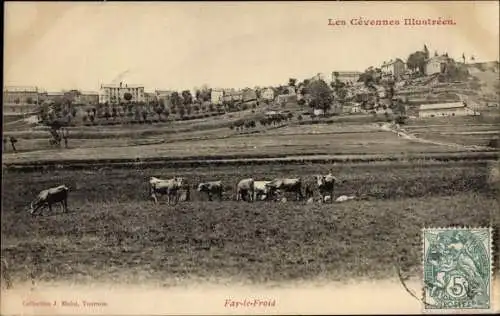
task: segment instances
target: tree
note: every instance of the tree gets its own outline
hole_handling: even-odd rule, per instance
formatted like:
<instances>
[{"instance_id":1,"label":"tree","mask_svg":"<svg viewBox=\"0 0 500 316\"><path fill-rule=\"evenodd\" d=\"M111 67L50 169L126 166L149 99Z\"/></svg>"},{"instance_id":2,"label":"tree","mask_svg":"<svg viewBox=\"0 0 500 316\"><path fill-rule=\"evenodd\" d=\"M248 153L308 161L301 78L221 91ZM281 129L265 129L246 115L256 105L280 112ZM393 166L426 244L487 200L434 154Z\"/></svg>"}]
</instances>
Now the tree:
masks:
<instances>
[{"instance_id":1,"label":"tree","mask_svg":"<svg viewBox=\"0 0 500 316\"><path fill-rule=\"evenodd\" d=\"M172 93L170 97L171 103L174 108L179 106L183 103L180 95L176 91Z\"/></svg>"},{"instance_id":2,"label":"tree","mask_svg":"<svg viewBox=\"0 0 500 316\"><path fill-rule=\"evenodd\" d=\"M425 59L428 59L429 57L429 51L426 45L424 43L424 49L423 51L425 55Z\"/></svg>"},{"instance_id":3,"label":"tree","mask_svg":"<svg viewBox=\"0 0 500 316\"><path fill-rule=\"evenodd\" d=\"M425 73L426 56L426 52L418 51L411 54L410 54L407 60L407 67L412 70L419 70L420 73L423 74Z\"/></svg>"},{"instance_id":4,"label":"tree","mask_svg":"<svg viewBox=\"0 0 500 316\"><path fill-rule=\"evenodd\" d=\"M325 113L330 109L333 99L332 92L326 83L326 82L320 79L321 80L315 80L310 83L307 88L309 91L311 96L310 107L317 109L323 109Z\"/></svg>"},{"instance_id":5,"label":"tree","mask_svg":"<svg viewBox=\"0 0 500 316\"><path fill-rule=\"evenodd\" d=\"M192 103L193 99L190 91L189 90L186 90L182 91L183 104L187 105Z\"/></svg>"},{"instance_id":6,"label":"tree","mask_svg":"<svg viewBox=\"0 0 500 316\"><path fill-rule=\"evenodd\" d=\"M164 102L159 102L156 106L155 104L154 110L157 114L158 115L158 119L161 120L161 114L165 112L165 107Z\"/></svg>"},{"instance_id":7,"label":"tree","mask_svg":"<svg viewBox=\"0 0 500 316\"><path fill-rule=\"evenodd\" d=\"M140 120L141 114L140 109L137 107L135 107L135 111L134 116L135 114L135 120L138 121Z\"/></svg>"},{"instance_id":8,"label":"tree","mask_svg":"<svg viewBox=\"0 0 500 316\"><path fill-rule=\"evenodd\" d=\"M294 87L295 87L296 83L297 83L297 79L293 78L289 78L289 80L288 85Z\"/></svg>"},{"instance_id":9,"label":"tree","mask_svg":"<svg viewBox=\"0 0 500 316\"><path fill-rule=\"evenodd\" d=\"M185 116L185 112L186 112L184 107L182 106L180 106L178 110L178 112L181 118L183 118Z\"/></svg>"},{"instance_id":10,"label":"tree","mask_svg":"<svg viewBox=\"0 0 500 316\"><path fill-rule=\"evenodd\" d=\"M126 101L129 102L131 101L133 96L132 95L131 93L127 92L123 94L125 95L123 96Z\"/></svg>"}]
</instances>

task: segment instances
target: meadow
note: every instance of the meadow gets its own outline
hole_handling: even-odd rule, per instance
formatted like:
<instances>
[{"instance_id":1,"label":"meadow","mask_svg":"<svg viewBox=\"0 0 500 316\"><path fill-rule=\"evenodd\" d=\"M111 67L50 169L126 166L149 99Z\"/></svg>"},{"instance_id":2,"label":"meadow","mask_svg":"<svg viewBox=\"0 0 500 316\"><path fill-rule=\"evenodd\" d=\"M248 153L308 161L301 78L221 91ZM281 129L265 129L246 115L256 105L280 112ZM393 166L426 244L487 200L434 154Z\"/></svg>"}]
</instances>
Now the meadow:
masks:
<instances>
[{"instance_id":1,"label":"meadow","mask_svg":"<svg viewBox=\"0 0 500 316\"><path fill-rule=\"evenodd\" d=\"M405 271L412 275L420 275L421 237L420 229L427 226L498 226L500 222L495 188L488 181L492 163L479 162L429 163L424 162L338 165L324 164L305 165L269 164L258 166L223 166L184 168L107 169L79 171L66 170L24 173L4 171L2 219L2 254L9 264L9 272L14 283L34 279L40 281L61 280L82 283L101 281L126 283L158 282L172 286L188 279L254 283L321 279L336 280L393 278L393 263L398 260ZM336 189L335 196L345 194L358 196L358 200L332 204L320 204L261 202L250 203L233 201L234 187L238 179L250 176L260 179L270 179L280 176L305 176L331 170L343 181ZM193 186L200 181L221 180L225 183L224 201L207 202L205 196L193 192L191 201L169 206L163 202L156 206L148 199L147 180L150 176L170 177L175 175L186 176ZM57 213L33 218L24 210L38 190L63 182L71 187L68 214Z\"/></svg>"},{"instance_id":2,"label":"meadow","mask_svg":"<svg viewBox=\"0 0 500 316\"><path fill-rule=\"evenodd\" d=\"M49 144L48 131L18 132L19 141L16 145L18 153L12 154L9 145L4 156L5 163L39 161L106 159L121 159L130 158L134 159L203 157L218 156L230 156L251 157L264 154L268 156L297 155L381 154L388 155L400 154L437 153L457 152L465 149L452 145L482 145L483 151L490 150L486 147L490 140L498 135L496 125L483 123L469 124L459 129L457 123L424 122L419 125L414 123L404 126L407 131L418 137L435 141L452 143L448 146L399 137L394 133L380 128L376 123L347 122L331 124L302 125L295 121L278 126L260 127L242 131L218 126L196 129L196 125L145 127L141 129L100 129L94 130L83 127L76 128L70 131L69 148L56 148Z\"/></svg>"}]
</instances>

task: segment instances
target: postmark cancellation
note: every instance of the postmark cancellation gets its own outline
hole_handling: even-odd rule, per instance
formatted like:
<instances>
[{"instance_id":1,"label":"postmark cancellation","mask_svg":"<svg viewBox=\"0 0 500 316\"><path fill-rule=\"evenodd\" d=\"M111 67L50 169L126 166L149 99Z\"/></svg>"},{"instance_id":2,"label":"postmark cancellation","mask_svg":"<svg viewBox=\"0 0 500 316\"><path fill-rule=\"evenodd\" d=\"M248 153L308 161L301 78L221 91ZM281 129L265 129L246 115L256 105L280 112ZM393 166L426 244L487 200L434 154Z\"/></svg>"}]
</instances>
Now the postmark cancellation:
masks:
<instances>
[{"instance_id":1,"label":"postmark cancellation","mask_svg":"<svg viewBox=\"0 0 500 316\"><path fill-rule=\"evenodd\" d=\"M423 249L424 311L428 312L459 311L472 311L476 310L484 312L492 309L492 277L493 271L492 238L493 232L491 228L424 228L423 233Z\"/></svg>"}]
</instances>

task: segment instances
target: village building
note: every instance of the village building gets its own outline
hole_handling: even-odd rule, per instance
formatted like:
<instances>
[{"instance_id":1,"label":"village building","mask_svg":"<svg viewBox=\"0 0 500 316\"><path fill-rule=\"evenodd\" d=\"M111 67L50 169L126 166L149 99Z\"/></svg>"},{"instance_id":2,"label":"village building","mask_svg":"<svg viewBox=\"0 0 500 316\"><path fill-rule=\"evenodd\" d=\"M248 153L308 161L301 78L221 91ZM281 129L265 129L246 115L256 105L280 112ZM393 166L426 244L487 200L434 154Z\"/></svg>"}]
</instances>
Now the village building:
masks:
<instances>
[{"instance_id":1,"label":"village building","mask_svg":"<svg viewBox=\"0 0 500 316\"><path fill-rule=\"evenodd\" d=\"M76 104L87 105L95 105L99 103L99 93L97 92L87 91L84 91L80 92L74 96L74 101L72 101Z\"/></svg>"},{"instance_id":2,"label":"village building","mask_svg":"<svg viewBox=\"0 0 500 316\"><path fill-rule=\"evenodd\" d=\"M285 105L288 103L295 103L299 100L298 99L296 94L284 94L282 95L278 95L276 99L276 103L280 105Z\"/></svg>"},{"instance_id":3,"label":"village building","mask_svg":"<svg viewBox=\"0 0 500 316\"><path fill-rule=\"evenodd\" d=\"M319 108L315 108L313 111L313 114L316 116L321 116L325 115L325 113L324 109Z\"/></svg>"},{"instance_id":4,"label":"village building","mask_svg":"<svg viewBox=\"0 0 500 316\"><path fill-rule=\"evenodd\" d=\"M268 88L264 88L264 89L260 91L260 98L264 100L268 100L270 101L274 100L275 96L275 93L273 89L269 87Z\"/></svg>"},{"instance_id":5,"label":"village building","mask_svg":"<svg viewBox=\"0 0 500 316\"><path fill-rule=\"evenodd\" d=\"M431 75L439 73L444 73L446 70L447 65L453 62L453 59L443 55L441 56L437 56L433 57L428 60L427 61L425 67L425 74L427 75Z\"/></svg>"},{"instance_id":6,"label":"village building","mask_svg":"<svg viewBox=\"0 0 500 316\"><path fill-rule=\"evenodd\" d=\"M61 102L63 101L65 97L65 93L63 92L56 91L54 92L41 92L39 95L39 100L40 104L47 103L54 103Z\"/></svg>"},{"instance_id":7,"label":"village building","mask_svg":"<svg viewBox=\"0 0 500 316\"><path fill-rule=\"evenodd\" d=\"M154 95L155 93L156 100L159 102L163 102L164 105L168 107L172 106L171 105L171 96L174 92L175 91L167 90L155 90Z\"/></svg>"},{"instance_id":8,"label":"village building","mask_svg":"<svg viewBox=\"0 0 500 316\"><path fill-rule=\"evenodd\" d=\"M396 58L398 59L388 61L383 63L380 69L381 69L382 74L387 75L391 75L396 78L400 77L404 75L406 70L406 64L400 58Z\"/></svg>"},{"instance_id":9,"label":"village building","mask_svg":"<svg viewBox=\"0 0 500 316\"><path fill-rule=\"evenodd\" d=\"M39 104L39 91L37 87L27 87L18 86L14 87L5 87L3 93L3 105L18 105Z\"/></svg>"},{"instance_id":10,"label":"village building","mask_svg":"<svg viewBox=\"0 0 500 316\"><path fill-rule=\"evenodd\" d=\"M335 72L332 72L332 81L334 82L336 78L340 81L341 82L345 84L353 84L358 81L359 78L362 73L361 72L353 71L339 71ZM335 74L339 75L336 77Z\"/></svg>"},{"instance_id":11,"label":"village building","mask_svg":"<svg viewBox=\"0 0 500 316\"><path fill-rule=\"evenodd\" d=\"M152 92L145 92L144 95L146 104L147 102L148 104L153 102L157 100L156 93Z\"/></svg>"},{"instance_id":12,"label":"village building","mask_svg":"<svg viewBox=\"0 0 500 316\"><path fill-rule=\"evenodd\" d=\"M211 103L214 104L222 104L224 100L224 91L221 89L212 89L211 94Z\"/></svg>"},{"instance_id":13,"label":"village building","mask_svg":"<svg viewBox=\"0 0 500 316\"><path fill-rule=\"evenodd\" d=\"M255 91L255 90L248 88L242 90L242 101L244 102L248 102L257 100L257 95Z\"/></svg>"},{"instance_id":14,"label":"village building","mask_svg":"<svg viewBox=\"0 0 500 316\"><path fill-rule=\"evenodd\" d=\"M99 103L103 104L106 103L114 104L118 104L122 102L134 102L136 103L145 101L144 86L140 85L131 85L125 84L124 86L121 81L119 85L115 85L111 84L101 85L99 93ZM126 100L124 96L128 93L133 97L129 100Z\"/></svg>"},{"instance_id":15,"label":"village building","mask_svg":"<svg viewBox=\"0 0 500 316\"><path fill-rule=\"evenodd\" d=\"M296 87L294 86L286 86L285 89L287 92L286 94L291 95L295 95L296 93Z\"/></svg>"},{"instance_id":16,"label":"village building","mask_svg":"<svg viewBox=\"0 0 500 316\"><path fill-rule=\"evenodd\" d=\"M463 102L451 102L449 103L423 104L420 105L418 113L418 116L422 118L431 117L440 117L459 116L480 115L480 113L471 109Z\"/></svg>"}]
</instances>

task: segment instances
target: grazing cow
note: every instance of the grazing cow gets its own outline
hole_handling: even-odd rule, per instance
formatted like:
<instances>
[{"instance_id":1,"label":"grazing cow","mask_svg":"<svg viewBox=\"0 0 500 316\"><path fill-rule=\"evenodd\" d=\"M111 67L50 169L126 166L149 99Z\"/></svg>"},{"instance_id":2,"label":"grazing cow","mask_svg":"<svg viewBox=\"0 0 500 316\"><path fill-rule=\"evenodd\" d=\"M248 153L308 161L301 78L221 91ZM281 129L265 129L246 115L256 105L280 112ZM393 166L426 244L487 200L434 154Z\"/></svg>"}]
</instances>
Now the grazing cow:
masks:
<instances>
[{"instance_id":1,"label":"grazing cow","mask_svg":"<svg viewBox=\"0 0 500 316\"><path fill-rule=\"evenodd\" d=\"M61 203L64 212L67 212L67 201L69 189L66 185L61 185L56 187L55 187L44 190L41 191L35 199L31 202L31 206L29 212L33 215L38 211L48 207L52 213L52 205L56 203Z\"/></svg>"},{"instance_id":2,"label":"grazing cow","mask_svg":"<svg viewBox=\"0 0 500 316\"><path fill-rule=\"evenodd\" d=\"M252 201L254 196L254 179L250 178L246 178L248 179L243 179L238 182L236 189L236 200L239 202L240 198L245 201Z\"/></svg>"},{"instance_id":3,"label":"grazing cow","mask_svg":"<svg viewBox=\"0 0 500 316\"><path fill-rule=\"evenodd\" d=\"M221 201L222 199L223 187L221 181L211 181L213 182L208 182L200 183L197 188L198 193L199 192L203 192L207 193L209 201L213 201L212 200L213 195L214 195L218 196Z\"/></svg>"},{"instance_id":4,"label":"grazing cow","mask_svg":"<svg viewBox=\"0 0 500 316\"><path fill-rule=\"evenodd\" d=\"M268 184L272 182L270 181L254 181L254 200L256 201L261 197L267 200L269 197L269 189L267 185Z\"/></svg>"},{"instance_id":5,"label":"grazing cow","mask_svg":"<svg viewBox=\"0 0 500 316\"><path fill-rule=\"evenodd\" d=\"M274 197L278 192L283 192L283 193L287 192L296 193L296 200L299 201L303 199L302 188L302 182L300 178L282 178L280 179L276 179L272 181L266 185L269 189L269 194Z\"/></svg>"},{"instance_id":6,"label":"grazing cow","mask_svg":"<svg viewBox=\"0 0 500 316\"><path fill-rule=\"evenodd\" d=\"M325 202L325 198L326 196L330 196L330 200L328 201L333 201L333 196L335 183L339 181L334 176L330 173L326 175L315 175L318 190L321 198L321 202Z\"/></svg>"},{"instance_id":7,"label":"grazing cow","mask_svg":"<svg viewBox=\"0 0 500 316\"><path fill-rule=\"evenodd\" d=\"M151 198L153 198L156 204L158 201L156 194L163 194L167 195L167 204L174 200L176 204L179 200L179 190L184 188L187 186L187 182L185 178L179 177L171 178L173 179L163 180L155 177L151 177L149 181ZM188 197L188 191L186 195Z\"/></svg>"}]
</instances>

